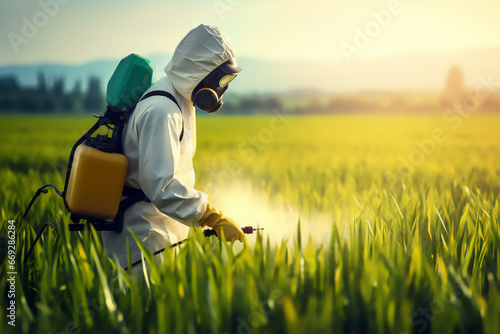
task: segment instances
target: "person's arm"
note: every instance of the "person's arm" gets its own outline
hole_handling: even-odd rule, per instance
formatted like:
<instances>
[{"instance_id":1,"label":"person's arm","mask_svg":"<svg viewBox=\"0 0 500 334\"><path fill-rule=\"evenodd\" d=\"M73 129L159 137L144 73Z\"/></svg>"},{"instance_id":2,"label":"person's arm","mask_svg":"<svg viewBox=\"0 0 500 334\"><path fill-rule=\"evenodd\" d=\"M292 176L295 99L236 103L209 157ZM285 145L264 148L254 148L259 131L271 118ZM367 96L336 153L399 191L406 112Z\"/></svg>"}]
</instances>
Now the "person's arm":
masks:
<instances>
[{"instance_id":1,"label":"person's arm","mask_svg":"<svg viewBox=\"0 0 500 334\"><path fill-rule=\"evenodd\" d=\"M139 152L139 181L141 188L154 205L163 213L188 226L195 226L206 211L208 196L204 193L193 188L183 183L176 177L180 156L180 146L179 139L182 127L181 115L175 104L171 103L171 108L176 108L175 112L170 112L164 108L152 107L141 116L137 124Z\"/></svg>"}]
</instances>

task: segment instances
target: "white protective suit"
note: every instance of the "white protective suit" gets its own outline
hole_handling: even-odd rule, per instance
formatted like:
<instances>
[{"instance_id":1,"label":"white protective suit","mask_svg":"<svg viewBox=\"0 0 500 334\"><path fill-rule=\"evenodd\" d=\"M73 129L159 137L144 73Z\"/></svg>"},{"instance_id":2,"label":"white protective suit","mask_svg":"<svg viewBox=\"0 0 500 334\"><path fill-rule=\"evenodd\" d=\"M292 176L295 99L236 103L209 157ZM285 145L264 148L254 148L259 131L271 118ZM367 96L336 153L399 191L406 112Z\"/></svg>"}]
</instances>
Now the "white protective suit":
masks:
<instances>
[{"instance_id":1,"label":"white protective suit","mask_svg":"<svg viewBox=\"0 0 500 334\"><path fill-rule=\"evenodd\" d=\"M128 121L123 137L123 149L129 163L125 185L142 189L152 203L140 201L130 207L124 215L124 225L122 233L102 232L103 242L109 257L113 258L113 252L117 255L122 267L127 266L127 256L126 241L128 237L132 262L141 259L141 252L127 228L131 228L152 251L159 250L187 237L189 227L197 226L206 209L208 197L205 193L194 189L195 177L192 160L195 153L196 139L195 109L190 96L199 82L220 65L234 57L232 47L220 30L211 26L201 25L187 33L175 50L171 60L165 69L166 77L162 78L146 91L162 90L172 94L182 109L182 114L175 103L163 96L152 96L138 103L134 112ZM183 139L179 142L182 128L182 116L184 127Z\"/></svg>"}]
</instances>

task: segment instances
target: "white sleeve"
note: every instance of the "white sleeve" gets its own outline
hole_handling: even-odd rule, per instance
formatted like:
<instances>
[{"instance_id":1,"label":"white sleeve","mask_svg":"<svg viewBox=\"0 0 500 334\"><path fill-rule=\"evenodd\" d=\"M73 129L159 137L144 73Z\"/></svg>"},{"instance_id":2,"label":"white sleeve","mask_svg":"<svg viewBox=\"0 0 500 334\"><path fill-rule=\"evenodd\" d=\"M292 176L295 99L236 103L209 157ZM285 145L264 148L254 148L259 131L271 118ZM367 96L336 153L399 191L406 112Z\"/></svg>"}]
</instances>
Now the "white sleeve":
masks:
<instances>
[{"instance_id":1,"label":"white sleeve","mask_svg":"<svg viewBox=\"0 0 500 334\"><path fill-rule=\"evenodd\" d=\"M139 158L139 179L140 187L155 206L163 213L188 226L195 226L206 210L208 196L204 193L182 183L176 176L180 155L180 146L179 139L182 127L182 117L176 105L172 103L173 112L167 108L152 107L144 113L138 121L137 126Z\"/></svg>"}]
</instances>

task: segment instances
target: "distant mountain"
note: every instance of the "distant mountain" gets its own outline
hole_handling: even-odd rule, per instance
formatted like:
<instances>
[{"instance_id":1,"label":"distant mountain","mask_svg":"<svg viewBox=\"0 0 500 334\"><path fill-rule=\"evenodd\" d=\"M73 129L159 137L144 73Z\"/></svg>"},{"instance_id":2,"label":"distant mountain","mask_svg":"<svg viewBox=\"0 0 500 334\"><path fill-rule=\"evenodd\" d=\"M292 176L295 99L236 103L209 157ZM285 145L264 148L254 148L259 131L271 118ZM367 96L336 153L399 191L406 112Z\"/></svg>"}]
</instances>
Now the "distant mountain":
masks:
<instances>
[{"instance_id":1,"label":"distant mountain","mask_svg":"<svg viewBox=\"0 0 500 334\"><path fill-rule=\"evenodd\" d=\"M244 70L232 86L231 91L238 94L255 93L286 93L310 95L322 92L347 92L369 90L373 91L396 90L439 90L443 89L445 76L451 65L458 65L463 69L467 86L474 87L479 76L487 77L491 75L498 80L500 76L500 49L472 49L464 51L398 54L391 57L346 63L295 61L271 61L244 57L238 58L238 62ZM6 66L0 67L0 76L16 75L21 85L36 85L37 72L44 72L49 83L59 76L66 77L66 89L70 90L77 80L81 80L84 88L89 76L99 76L103 89L120 59L107 59L94 61L79 65L57 64L50 63ZM164 67L171 57L165 53L145 56L151 60L155 73L155 79L162 77Z\"/></svg>"}]
</instances>

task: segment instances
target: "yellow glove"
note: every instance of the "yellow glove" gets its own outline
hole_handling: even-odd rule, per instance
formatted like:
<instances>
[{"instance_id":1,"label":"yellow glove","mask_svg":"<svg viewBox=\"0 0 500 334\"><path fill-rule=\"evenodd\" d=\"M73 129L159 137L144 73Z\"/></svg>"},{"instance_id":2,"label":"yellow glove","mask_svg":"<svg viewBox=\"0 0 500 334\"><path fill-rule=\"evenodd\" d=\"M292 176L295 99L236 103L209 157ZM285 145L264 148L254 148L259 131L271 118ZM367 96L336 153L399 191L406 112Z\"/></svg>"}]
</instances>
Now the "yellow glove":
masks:
<instances>
[{"instance_id":1,"label":"yellow glove","mask_svg":"<svg viewBox=\"0 0 500 334\"><path fill-rule=\"evenodd\" d=\"M236 240L242 241L244 237L244 234L240 227L231 219L228 217L223 215L220 210L213 208L208 202L206 211L202 217L199 222L200 226L203 227L208 226L215 230L217 234L217 239L218 237L220 241L221 234L223 230L226 240L232 242Z\"/></svg>"}]
</instances>

